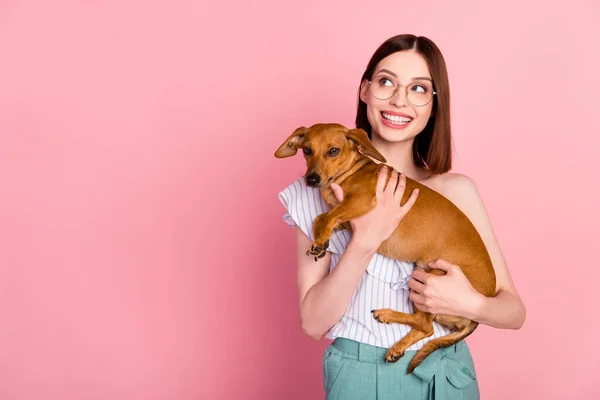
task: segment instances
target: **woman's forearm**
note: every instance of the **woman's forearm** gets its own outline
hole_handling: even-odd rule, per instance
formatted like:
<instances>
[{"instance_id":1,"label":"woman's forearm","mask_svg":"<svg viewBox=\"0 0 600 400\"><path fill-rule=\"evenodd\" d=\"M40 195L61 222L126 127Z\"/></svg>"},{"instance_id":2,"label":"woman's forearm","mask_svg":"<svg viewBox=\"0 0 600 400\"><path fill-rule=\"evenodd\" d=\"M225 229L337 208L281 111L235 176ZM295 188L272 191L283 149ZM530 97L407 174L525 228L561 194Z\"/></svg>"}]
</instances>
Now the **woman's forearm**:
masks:
<instances>
[{"instance_id":1,"label":"woman's forearm","mask_svg":"<svg viewBox=\"0 0 600 400\"><path fill-rule=\"evenodd\" d=\"M363 247L360 241L352 238L339 262L330 274L326 276L309 290L303 300L300 309L302 328L306 334L314 340L320 340L334 324L340 320L347 309L359 281L370 261L375 254L375 250Z\"/></svg>"},{"instance_id":2,"label":"woman's forearm","mask_svg":"<svg viewBox=\"0 0 600 400\"><path fill-rule=\"evenodd\" d=\"M487 297L481 296L481 302L475 308L474 314L471 319L477 322L497 328L504 329L517 329L521 328L525 320L526 312L524 305L521 300L513 295L508 291L500 289L495 297Z\"/></svg>"}]
</instances>

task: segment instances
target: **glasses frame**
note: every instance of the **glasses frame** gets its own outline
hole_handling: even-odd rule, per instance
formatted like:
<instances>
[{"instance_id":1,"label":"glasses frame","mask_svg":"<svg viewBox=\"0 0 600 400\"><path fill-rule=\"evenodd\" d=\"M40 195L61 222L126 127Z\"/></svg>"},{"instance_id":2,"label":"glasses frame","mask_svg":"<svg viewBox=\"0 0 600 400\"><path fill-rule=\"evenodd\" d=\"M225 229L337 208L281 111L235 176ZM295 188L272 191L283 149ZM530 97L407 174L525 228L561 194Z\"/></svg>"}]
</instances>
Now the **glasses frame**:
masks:
<instances>
[{"instance_id":1,"label":"glasses frame","mask_svg":"<svg viewBox=\"0 0 600 400\"><path fill-rule=\"evenodd\" d=\"M433 99L436 94L437 96L437 91L434 90L432 93L431 99L426 103L422 105L417 105L411 102L409 98L408 87L409 86L416 82L414 82L406 86L394 81L395 80L388 78L390 77L385 77L385 79L387 79L391 81L396 83L396 86L394 91L391 96L390 96L386 98L380 98L375 96L372 90L371 91L371 95L375 98L379 100L388 100L395 96L397 94L400 87L404 87L405 89L405 93L407 101L409 101L413 106L418 107L423 107L429 104ZM366 81L368 82L368 83L370 87L373 81L371 80Z\"/></svg>"}]
</instances>

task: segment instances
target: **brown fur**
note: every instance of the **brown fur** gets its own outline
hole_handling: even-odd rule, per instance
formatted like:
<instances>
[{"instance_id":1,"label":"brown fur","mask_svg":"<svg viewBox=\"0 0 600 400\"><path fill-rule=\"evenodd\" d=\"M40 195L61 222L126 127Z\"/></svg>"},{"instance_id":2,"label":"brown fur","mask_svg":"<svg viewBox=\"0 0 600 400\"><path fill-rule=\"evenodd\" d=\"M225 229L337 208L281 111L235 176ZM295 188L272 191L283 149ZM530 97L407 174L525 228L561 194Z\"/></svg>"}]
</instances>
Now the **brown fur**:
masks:
<instances>
[{"instance_id":1,"label":"brown fur","mask_svg":"<svg viewBox=\"0 0 600 400\"><path fill-rule=\"evenodd\" d=\"M320 181L319 186L322 195L331 210L318 216L313 223L315 240L308 253L320 258L325 255L332 232L336 229L350 229L347 221L366 213L376 205L375 191L379 171L383 164L376 164L369 156L385 164L386 160L372 145L365 131L361 129L350 129L338 124L316 124L309 128L300 127L274 152L277 159L292 156L300 149L309 148L312 154L305 157L307 162L306 176L318 174ZM407 177L406 186L401 203L406 202L415 188L419 188L419 197L391 237L381 244L377 252L389 258L414 263L428 271L440 275L446 272L428 267L429 263L440 258L459 266L473 287L485 296L494 296L496 287L496 279L492 263L483 241L475 228L466 215L450 201L439 193L420 183ZM373 312L375 318L382 323L402 323L412 327L411 331L388 351L385 361L396 362L410 345L433 334L433 320L454 331L448 335L429 341L414 357L409 366L408 373L412 372L427 356L437 349L449 346L465 338L476 329L477 323L461 317L438 315L417 311L413 314L407 314L388 309L380 309ZM329 186L332 181L343 187L344 199L340 205ZM330 152L333 147L339 149L334 157ZM392 172L388 167L388 180Z\"/></svg>"}]
</instances>

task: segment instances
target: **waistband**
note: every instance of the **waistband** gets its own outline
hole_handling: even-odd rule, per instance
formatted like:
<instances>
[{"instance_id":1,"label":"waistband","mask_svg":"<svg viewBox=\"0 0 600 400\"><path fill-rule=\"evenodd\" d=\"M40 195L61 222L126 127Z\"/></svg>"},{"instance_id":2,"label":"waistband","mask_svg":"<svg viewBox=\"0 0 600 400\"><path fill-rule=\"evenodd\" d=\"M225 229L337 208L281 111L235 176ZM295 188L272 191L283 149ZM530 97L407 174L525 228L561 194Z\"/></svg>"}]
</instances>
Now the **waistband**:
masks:
<instances>
[{"instance_id":1,"label":"waistband","mask_svg":"<svg viewBox=\"0 0 600 400\"><path fill-rule=\"evenodd\" d=\"M339 337L333 341L333 346L342 351L351 355L356 359L362 362L386 364L385 359L388 349L367 344L345 338ZM466 349L466 345L463 340L446 348L436 350L434 353L443 353L443 355L455 354ZM399 359L396 363L399 364L408 364L413 357L418 352L414 350L410 350L405 352L404 356ZM434 354L432 353L428 358Z\"/></svg>"}]
</instances>

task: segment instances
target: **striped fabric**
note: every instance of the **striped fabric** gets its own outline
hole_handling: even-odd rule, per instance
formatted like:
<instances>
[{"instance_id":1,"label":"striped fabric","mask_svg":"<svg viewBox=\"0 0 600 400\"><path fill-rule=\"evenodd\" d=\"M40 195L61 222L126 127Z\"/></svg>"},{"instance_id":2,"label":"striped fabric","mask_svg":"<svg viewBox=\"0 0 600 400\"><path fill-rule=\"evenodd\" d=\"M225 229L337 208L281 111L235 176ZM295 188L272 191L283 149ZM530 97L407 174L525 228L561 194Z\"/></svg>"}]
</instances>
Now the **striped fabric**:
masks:
<instances>
[{"instance_id":1,"label":"striped fabric","mask_svg":"<svg viewBox=\"0 0 600 400\"><path fill-rule=\"evenodd\" d=\"M389 348L409 332L410 327L402 324L381 324L372 317L371 309L389 308L408 313L414 313L413 303L409 300L409 289L407 285L413 269L413 264L390 259L377 253L371 260L366 272L361 277L347 310L339 322L332 327L325 337L332 340L338 337L342 337L375 346ZM314 219L320 214L329 210L318 189L305 186L304 178L300 177L277 195L286 209L283 219L292 227L298 226L309 237L314 240L312 228ZM330 272L338 264L350 239L350 233L346 230L334 232L330 240L329 249L331 256ZM408 350L419 350L428 340L449 334L448 330L434 322L434 335L412 345Z\"/></svg>"}]
</instances>

